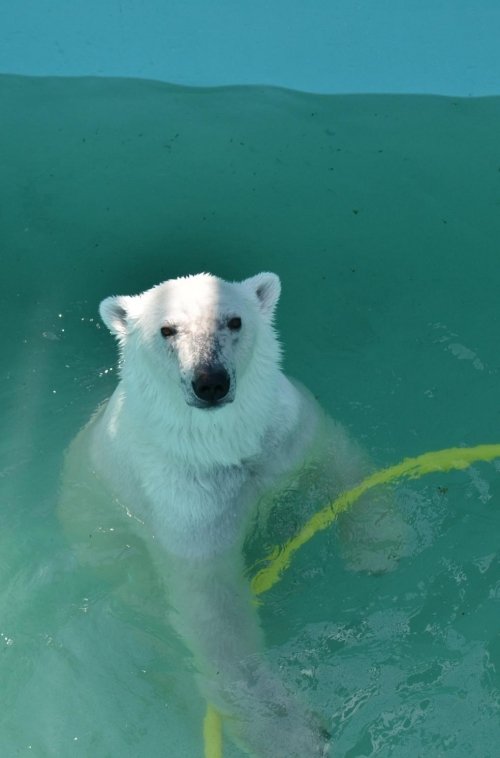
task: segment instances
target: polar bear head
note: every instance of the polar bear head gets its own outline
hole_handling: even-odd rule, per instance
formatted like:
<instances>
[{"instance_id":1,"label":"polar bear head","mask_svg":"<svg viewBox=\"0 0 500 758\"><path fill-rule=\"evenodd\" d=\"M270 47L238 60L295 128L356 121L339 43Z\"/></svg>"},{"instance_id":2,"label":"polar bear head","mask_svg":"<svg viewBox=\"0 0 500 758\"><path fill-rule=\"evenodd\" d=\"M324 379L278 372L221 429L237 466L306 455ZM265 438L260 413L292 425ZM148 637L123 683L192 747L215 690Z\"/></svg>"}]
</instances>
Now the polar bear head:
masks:
<instances>
[{"instance_id":1,"label":"polar bear head","mask_svg":"<svg viewBox=\"0 0 500 758\"><path fill-rule=\"evenodd\" d=\"M157 400L163 396L165 400L205 411L226 407L238 400L245 403L245 394L266 391L266 382L272 381L272 373L279 369L280 349L272 324L274 312L280 293L280 280L274 273L262 273L241 282L227 282L209 274L201 274L166 281L138 295L109 297L100 304L100 313L103 321L119 341L122 361L121 372L122 380L133 387L134 394Z\"/></svg>"}]
</instances>

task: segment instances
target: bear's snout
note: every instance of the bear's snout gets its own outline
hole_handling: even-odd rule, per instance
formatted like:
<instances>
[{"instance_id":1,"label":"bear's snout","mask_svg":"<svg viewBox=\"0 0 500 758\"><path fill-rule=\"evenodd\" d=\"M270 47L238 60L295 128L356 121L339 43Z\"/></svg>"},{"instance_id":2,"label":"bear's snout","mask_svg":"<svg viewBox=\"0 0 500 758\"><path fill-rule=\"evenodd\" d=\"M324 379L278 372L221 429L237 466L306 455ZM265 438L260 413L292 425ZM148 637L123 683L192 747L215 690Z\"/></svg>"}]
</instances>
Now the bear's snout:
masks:
<instances>
[{"instance_id":1,"label":"bear's snout","mask_svg":"<svg viewBox=\"0 0 500 758\"><path fill-rule=\"evenodd\" d=\"M214 406L227 396L230 388L230 378L228 372L222 368L206 368L198 371L192 383L193 390L196 396L208 406Z\"/></svg>"}]
</instances>

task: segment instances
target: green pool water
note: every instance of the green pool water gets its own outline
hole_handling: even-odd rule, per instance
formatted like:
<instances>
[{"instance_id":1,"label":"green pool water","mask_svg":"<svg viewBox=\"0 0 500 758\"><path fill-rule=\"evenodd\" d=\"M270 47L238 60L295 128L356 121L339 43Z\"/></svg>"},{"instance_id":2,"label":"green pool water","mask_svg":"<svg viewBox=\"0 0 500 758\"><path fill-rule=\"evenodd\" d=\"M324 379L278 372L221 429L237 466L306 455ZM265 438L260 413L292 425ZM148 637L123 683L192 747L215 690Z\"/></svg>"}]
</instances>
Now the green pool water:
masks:
<instances>
[{"instance_id":1,"label":"green pool water","mask_svg":"<svg viewBox=\"0 0 500 758\"><path fill-rule=\"evenodd\" d=\"M307 385L331 414L346 424L381 467L432 449L500 441L500 100L399 96L316 96L265 88L184 89L145 81L1 78L0 179L2 358L0 365L1 460L0 599L0 756L123 758L201 758L203 703L195 688L191 658L166 623L162 585L144 551L119 552L82 563L57 509L59 479L65 447L116 383L116 347L97 317L98 300L110 294L137 292L169 277L205 270L235 280L265 269L279 273L284 288L278 316L287 372ZM338 556L335 529L315 537L298 555L282 582L266 595L261 610L270 658L330 724L336 757L498 756L500 737L500 466L494 463L399 484L393 492L413 531L408 555L391 575L372 577L348 573ZM224 758L241 758L242 754L226 739Z\"/></svg>"}]
</instances>

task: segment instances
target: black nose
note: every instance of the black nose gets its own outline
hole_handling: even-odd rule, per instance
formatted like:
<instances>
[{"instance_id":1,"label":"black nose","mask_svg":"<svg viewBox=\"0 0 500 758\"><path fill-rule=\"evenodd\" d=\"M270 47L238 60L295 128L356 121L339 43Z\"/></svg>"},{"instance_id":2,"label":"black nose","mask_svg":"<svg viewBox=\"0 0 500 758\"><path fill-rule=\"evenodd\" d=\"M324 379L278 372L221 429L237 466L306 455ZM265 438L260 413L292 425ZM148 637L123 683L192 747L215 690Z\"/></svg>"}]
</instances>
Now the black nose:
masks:
<instances>
[{"instance_id":1,"label":"black nose","mask_svg":"<svg viewBox=\"0 0 500 758\"><path fill-rule=\"evenodd\" d=\"M228 373L223 369L206 369L198 372L192 384L194 392L198 398L211 405L215 404L226 396L230 387L230 378Z\"/></svg>"}]
</instances>

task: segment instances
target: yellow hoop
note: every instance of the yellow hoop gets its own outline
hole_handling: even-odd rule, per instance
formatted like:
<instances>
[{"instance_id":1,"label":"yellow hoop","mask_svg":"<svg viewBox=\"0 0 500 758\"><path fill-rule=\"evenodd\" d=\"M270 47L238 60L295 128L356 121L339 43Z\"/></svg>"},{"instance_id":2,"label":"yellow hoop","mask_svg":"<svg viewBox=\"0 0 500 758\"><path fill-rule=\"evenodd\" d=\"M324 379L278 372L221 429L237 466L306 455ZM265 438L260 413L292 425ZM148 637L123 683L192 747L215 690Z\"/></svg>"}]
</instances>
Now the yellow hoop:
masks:
<instances>
[{"instance_id":1,"label":"yellow hoop","mask_svg":"<svg viewBox=\"0 0 500 758\"><path fill-rule=\"evenodd\" d=\"M222 719L219 713L213 707L210 703L207 703L207 707L204 719L203 728L203 734L205 749L205 758L222 758L223 754L222 737Z\"/></svg>"},{"instance_id":2,"label":"yellow hoop","mask_svg":"<svg viewBox=\"0 0 500 758\"><path fill-rule=\"evenodd\" d=\"M342 512L346 510L367 491L377 486L398 480L404 477L414 479L430 473L464 469L477 462L489 462L500 457L500 443L466 448L453 448L425 453L417 457L404 459L401 463L378 471L367 477L358 485L342 494L334 501L312 516L297 534L284 545L275 547L267 557L268 564L254 576L251 582L252 593L257 596L267 591L279 581L283 573L288 567L295 552L318 532L328 528ZM208 704L204 722L204 758L223 758L222 725L222 718L214 708Z\"/></svg>"}]
</instances>

